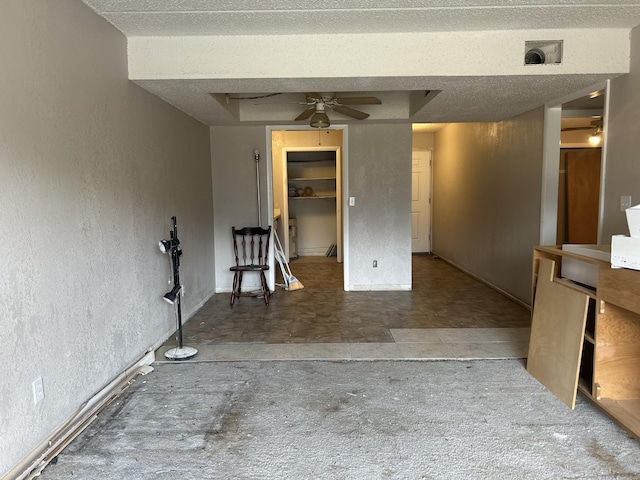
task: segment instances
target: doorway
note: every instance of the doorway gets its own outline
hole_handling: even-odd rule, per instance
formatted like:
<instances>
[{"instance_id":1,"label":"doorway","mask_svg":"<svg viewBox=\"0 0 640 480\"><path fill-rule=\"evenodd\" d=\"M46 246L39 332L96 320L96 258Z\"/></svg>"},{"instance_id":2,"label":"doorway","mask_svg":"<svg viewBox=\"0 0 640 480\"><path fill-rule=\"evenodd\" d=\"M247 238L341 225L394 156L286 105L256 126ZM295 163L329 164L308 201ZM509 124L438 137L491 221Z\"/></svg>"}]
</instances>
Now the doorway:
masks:
<instances>
[{"instance_id":1,"label":"doorway","mask_svg":"<svg viewBox=\"0 0 640 480\"><path fill-rule=\"evenodd\" d=\"M341 146L321 147L283 147L282 188L287 189L283 194L283 200L281 212L283 231L283 245L286 258L295 259L301 256L317 256L336 257L338 262L342 264L342 177Z\"/></svg>"},{"instance_id":2,"label":"doorway","mask_svg":"<svg viewBox=\"0 0 640 480\"><path fill-rule=\"evenodd\" d=\"M338 127L321 130L305 127L297 129L272 127L267 130L271 161L271 191L275 230L282 244L285 257L291 260L301 257L332 257L339 263L346 261L345 232L346 214L344 207L343 192L345 188L346 150L343 145L347 127ZM347 278L347 269L345 265L343 281Z\"/></svg>"},{"instance_id":3,"label":"doorway","mask_svg":"<svg viewBox=\"0 0 640 480\"><path fill-rule=\"evenodd\" d=\"M563 103L562 108L558 186L558 204L556 244L599 244L600 207L601 203L601 183L603 164L602 160L604 132L606 89L600 88L576 99Z\"/></svg>"},{"instance_id":4,"label":"doorway","mask_svg":"<svg viewBox=\"0 0 640 480\"><path fill-rule=\"evenodd\" d=\"M557 104L544 107L544 148L542 168L540 233L539 245L555 245L567 243L566 220L567 205L573 202L565 199L566 176L567 170L560 168L562 151L569 149L588 149L594 151L588 155L594 157L599 156L599 166L592 164L590 168L593 172L599 170L599 177L594 173L589 178L590 193L586 194L590 198L597 198L597 212L590 206L588 214L596 225L595 242L593 235L593 227L589 227L590 243L602 243L602 219L604 207L604 173L606 169L606 147L609 80L558 100ZM585 183L580 163L570 166L574 171L574 180L578 183ZM588 138L599 136L599 144L591 143ZM579 162L579 160L570 160L570 162ZM583 209L582 204L577 209Z\"/></svg>"}]
</instances>

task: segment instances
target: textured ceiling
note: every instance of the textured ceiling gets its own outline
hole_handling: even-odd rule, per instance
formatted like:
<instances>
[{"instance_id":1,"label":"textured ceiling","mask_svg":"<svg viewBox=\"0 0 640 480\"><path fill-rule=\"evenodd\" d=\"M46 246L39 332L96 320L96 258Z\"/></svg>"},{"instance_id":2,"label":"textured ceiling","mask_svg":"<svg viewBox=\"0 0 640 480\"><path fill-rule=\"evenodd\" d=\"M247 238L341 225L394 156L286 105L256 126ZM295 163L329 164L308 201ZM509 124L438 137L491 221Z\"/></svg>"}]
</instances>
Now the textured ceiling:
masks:
<instances>
[{"instance_id":1,"label":"textured ceiling","mask_svg":"<svg viewBox=\"0 0 640 480\"><path fill-rule=\"evenodd\" d=\"M228 36L292 35L353 33L357 34L519 30L632 28L640 23L640 0L331 0L323 1L283 0L179 0L163 1L141 0L83 0L87 5L129 37ZM206 124L270 123L289 124L304 108L304 96L293 92L334 92L344 95L374 95L383 99L383 105L361 107L372 116L367 121L450 122L459 121L492 121L506 119L602 81L612 75L571 75L470 76L415 78L377 78L235 79L151 79L135 80L138 84ZM429 102L428 107L414 115L407 113L410 91L423 91L425 83L430 89L443 91ZM264 100L231 100L242 103L241 114L232 114L225 96L250 96L251 92L284 94ZM352 122L349 118L331 112L334 123ZM218 102L209 93L218 94Z\"/></svg>"}]
</instances>

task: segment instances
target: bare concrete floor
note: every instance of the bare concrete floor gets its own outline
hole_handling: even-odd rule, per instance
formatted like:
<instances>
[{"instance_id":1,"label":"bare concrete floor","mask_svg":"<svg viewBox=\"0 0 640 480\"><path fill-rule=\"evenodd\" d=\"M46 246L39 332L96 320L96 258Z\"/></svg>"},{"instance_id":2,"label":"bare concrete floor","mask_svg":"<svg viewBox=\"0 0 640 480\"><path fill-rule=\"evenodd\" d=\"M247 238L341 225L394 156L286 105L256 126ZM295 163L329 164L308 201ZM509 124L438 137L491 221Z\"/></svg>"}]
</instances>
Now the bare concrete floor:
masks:
<instances>
[{"instance_id":1,"label":"bare concrete floor","mask_svg":"<svg viewBox=\"0 0 640 480\"><path fill-rule=\"evenodd\" d=\"M118 399L42 473L41 479L162 480L187 479L290 480L383 480L475 480L640 479L640 445L582 397L571 411L526 372L522 360L484 360L480 361L378 361L334 362L306 361L163 363L147 376L141 377Z\"/></svg>"},{"instance_id":2,"label":"bare concrete floor","mask_svg":"<svg viewBox=\"0 0 640 480\"><path fill-rule=\"evenodd\" d=\"M299 291L286 291L278 286L267 307L261 298L241 298L231 309L228 294L217 294L183 326L184 345L195 347L199 352L194 361L209 361L317 359L346 360L350 359L523 358L527 356L530 320L530 311L434 256L428 255L413 255L413 287L411 291L377 292L344 292L343 287L343 269L334 257L303 257L291 262L291 270L305 287ZM157 359L162 361L164 352L176 346L176 338L170 338L157 352Z\"/></svg>"}]
</instances>

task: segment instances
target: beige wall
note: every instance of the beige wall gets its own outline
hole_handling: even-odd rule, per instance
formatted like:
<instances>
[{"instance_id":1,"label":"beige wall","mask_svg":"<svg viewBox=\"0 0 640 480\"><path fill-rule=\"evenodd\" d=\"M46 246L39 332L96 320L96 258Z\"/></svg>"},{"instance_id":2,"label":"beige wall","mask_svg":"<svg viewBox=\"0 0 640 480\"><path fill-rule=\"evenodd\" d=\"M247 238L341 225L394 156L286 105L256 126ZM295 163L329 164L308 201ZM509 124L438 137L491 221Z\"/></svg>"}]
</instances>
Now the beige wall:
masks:
<instances>
[{"instance_id":1,"label":"beige wall","mask_svg":"<svg viewBox=\"0 0 640 480\"><path fill-rule=\"evenodd\" d=\"M633 29L631 37L631 62L630 73L612 80L610 86L610 106L606 147L605 199L602 243L611 243L611 235L618 234L629 235L625 213L620 211L620 196L631 195L633 205L640 204L640 45L640 26Z\"/></svg>"},{"instance_id":2,"label":"beige wall","mask_svg":"<svg viewBox=\"0 0 640 480\"><path fill-rule=\"evenodd\" d=\"M539 242L540 218L543 124L543 110L538 109L503 122L490 123L451 124L436 133L433 163L433 252L495 287L526 303L530 303L531 263L532 247Z\"/></svg>"},{"instance_id":3,"label":"beige wall","mask_svg":"<svg viewBox=\"0 0 640 480\"><path fill-rule=\"evenodd\" d=\"M434 140L435 136L434 133L428 132L413 132L412 137L412 148L419 150L430 150L434 148Z\"/></svg>"},{"instance_id":4,"label":"beige wall","mask_svg":"<svg viewBox=\"0 0 640 480\"><path fill-rule=\"evenodd\" d=\"M211 176L207 128L127 81L127 39L78 1L4 0L1 5L0 24L0 166L0 244L3 249L0 304L0 343L5 352L0 370L0 476L12 468L70 416L80 406L153 346L161 343L175 328L175 311L160 299L167 289L170 274L167 258L157 247L158 240L168 237L171 216L176 214L183 246L182 279L186 289L184 308L185 319L213 292L213 249ZM34 406L31 383L39 377L43 378L45 399Z\"/></svg>"}]
</instances>

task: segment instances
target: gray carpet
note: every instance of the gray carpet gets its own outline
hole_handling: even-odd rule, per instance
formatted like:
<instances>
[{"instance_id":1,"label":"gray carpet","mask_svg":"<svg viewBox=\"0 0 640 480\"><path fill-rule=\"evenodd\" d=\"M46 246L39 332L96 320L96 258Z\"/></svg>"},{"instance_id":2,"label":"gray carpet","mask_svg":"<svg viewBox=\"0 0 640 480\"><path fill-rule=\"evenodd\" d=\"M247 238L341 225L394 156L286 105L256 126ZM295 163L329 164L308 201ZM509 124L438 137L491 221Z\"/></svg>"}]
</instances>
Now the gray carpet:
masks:
<instances>
[{"instance_id":1,"label":"gray carpet","mask_svg":"<svg viewBox=\"0 0 640 480\"><path fill-rule=\"evenodd\" d=\"M489 479L640 478L640 444L580 396L575 411L569 410L527 373L521 360L482 361L380 361L335 363L322 361L157 364L153 373L141 378L113 404L42 473L43 480L64 479L383 479Z\"/></svg>"}]
</instances>

